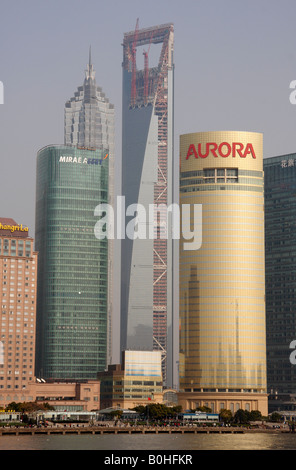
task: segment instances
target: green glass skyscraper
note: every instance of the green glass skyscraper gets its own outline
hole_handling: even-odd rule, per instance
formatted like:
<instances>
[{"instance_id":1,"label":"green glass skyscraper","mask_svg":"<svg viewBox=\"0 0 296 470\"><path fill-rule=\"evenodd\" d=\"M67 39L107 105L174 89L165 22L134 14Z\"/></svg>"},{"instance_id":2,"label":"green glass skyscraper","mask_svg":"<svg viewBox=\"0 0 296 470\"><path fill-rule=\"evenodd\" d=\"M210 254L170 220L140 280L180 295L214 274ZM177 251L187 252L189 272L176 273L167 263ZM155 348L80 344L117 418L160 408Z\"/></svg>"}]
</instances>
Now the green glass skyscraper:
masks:
<instances>
[{"instance_id":1,"label":"green glass skyscraper","mask_svg":"<svg viewBox=\"0 0 296 470\"><path fill-rule=\"evenodd\" d=\"M106 97L101 88L96 85L95 74L90 56L83 84L65 106L65 136L64 145L47 146L39 151L37 158L35 246L39 254L38 278L36 353L36 375L45 379L74 380L96 379L98 372L105 369L110 357L110 343L112 299L112 240L96 238L94 231L96 222L95 209L99 204L112 204L113 198L114 128L114 107Z\"/></svg>"},{"instance_id":2,"label":"green glass skyscraper","mask_svg":"<svg viewBox=\"0 0 296 470\"><path fill-rule=\"evenodd\" d=\"M269 399L269 412L281 410L295 411L296 407L295 397L296 393L296 365L290 361L290 356L296 346L290 346L296 338L296 153L264 158L265 192L265 248L266 270L266 302L267 380Z\"/></svg>"},{"instance_id":3,"label":"green glass skyscraper","mask_svg":"<svg viewBox=\"0 0 296 470\"><path fill-rule=\"evenodd\" d=\"M37 161L36 222L36 249L39 253L40 259L38 270L37 356L36 373L41 377L46 378L79 380L96 378L96 373L106 367L107 341L108 255L108 239L97 240L94 235L94 209L99 204L108 202L108 162L107 151L79 149L74 146L46 146L38 152Z\"/></svg>"}]
</instances>

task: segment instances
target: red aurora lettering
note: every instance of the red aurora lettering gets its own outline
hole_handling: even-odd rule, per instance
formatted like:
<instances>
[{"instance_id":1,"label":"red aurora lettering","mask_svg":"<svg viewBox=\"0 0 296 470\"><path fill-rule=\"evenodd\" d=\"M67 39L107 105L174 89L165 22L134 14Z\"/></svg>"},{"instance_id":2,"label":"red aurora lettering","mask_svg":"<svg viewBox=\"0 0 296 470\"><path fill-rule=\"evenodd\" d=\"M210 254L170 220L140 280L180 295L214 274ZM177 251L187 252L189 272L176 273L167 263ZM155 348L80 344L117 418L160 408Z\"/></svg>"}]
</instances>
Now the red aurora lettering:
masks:
<instances>
[{"instance_id":1,"label":"red aurora lettering","mask_svg":"<svg viewBox=\"0 0 296 470\"><path fill-rule=\"evenodd\" d=\"M194 156L196 158L207 158L211 154L216 158L221 157L226 158L230 156L234 157L238 156L241 158L246 158L249 154L256 160L256 155L252 144L247 142L246 147L243 143L233 142L232 144L225 142L220 143L222 144L212 143L207 143L203 146L199 143L196 148L195 144L190 144L187 154L186 161L190 156Z\"/></svg>"}]
</instances>

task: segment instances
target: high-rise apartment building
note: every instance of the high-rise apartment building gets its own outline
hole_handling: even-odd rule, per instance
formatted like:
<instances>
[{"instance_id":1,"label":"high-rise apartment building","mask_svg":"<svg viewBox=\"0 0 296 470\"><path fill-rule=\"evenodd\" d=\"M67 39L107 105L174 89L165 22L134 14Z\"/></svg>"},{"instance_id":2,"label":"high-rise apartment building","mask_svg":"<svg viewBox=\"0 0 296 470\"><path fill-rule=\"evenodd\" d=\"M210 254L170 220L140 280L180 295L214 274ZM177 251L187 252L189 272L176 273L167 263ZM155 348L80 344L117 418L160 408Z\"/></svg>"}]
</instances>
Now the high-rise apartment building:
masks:
<instances>
[{"instance_id":1,"label":"high-rise apartment building","mask_svg":"<svg viewBox=\"0 0 296 470\"><path fill-rule=\"evenodd\" d=\"M14 401L22 401L22 394L35 379L35 338L36 316L37 268L37 254L34 250L34 240L29 235L28 228L17 223L11 218L0 218L0 290L1 300L0 323L0 404Z\"/></svg>"},{"instance_id":2,"label":"high-rise apartment building","mask_svg":"<svg viewBox=\"0 0 296 470\"><path fill-rule=\"evenodd\" d=\"M263 140L261 134L245 132L203 132L182 135L180 139L180 204L182 212L190 205L192 212L189 226L192 232L201 231L199 245L191 245L182 232L180 242L180 388L179 403L183 405L183 409L189 409L204 405L209 406L213 412L219 412L221 408L229 409L234 413L240 408L250 410L259 409L263 415L267 415L266 374L264 224ZM202 210L202 223L193 217L194 204Z\"/></svg>"},{"instance_id":3,"label":"high-rise apartment building","mask_svg":"<svg viewBox=\"0 0 296 470\"><path fill-rule=\"evenodd\" d=\"M36 208L36 249L39 254L38 284L39 288L37 319L37 342L36 375L45 378L83 380L96 378L97 371L104 370L110 360L111 350L111 327L110 322L112 307L112 267L113 253L112 240L96 238L94 229L97 221L95 210L99 204L113 204L114 119L114 108L96 84L94 72L90 57L83 86L79 87L73 98L66 103L65 112L65 144L48 146L39 151L37 157Z\"/></svg>"},{"instance_id":4,"label":"high-rise apartment building","mask_svg":"<svg viewBox=\"0 0 296 470\"><path fill-rule=\"evenodd\" d=\"M290 356L295 351L295 346L290 346L296 338L296 317L295 313L296 303L296 233L295 229L296 219L296 154L288 154L264 159L265 189L265 246L266 268L266 319L267 341L267 382L270 398L271 410L280 408L290 410L295 409L296 385L296 365L290 360Z\"/></svg>"},{"instance_id":5,"label":"high-rise apartment building","mask_svg":"<svg viewBox=\"0 0 296 470\"><path fill-rule=\"evenodd\" d=\"M131 210L130 216L134 216L136 212L135 203L149 215L149 206L169 206L173 201L173 147L174 65L173 61L174 31L172 23L144 29L139 29L137 21L136 30L123 35L123 91L122 114L122 194L125 199L125 206ZM172 343L173 333L173 244L171 238L169 225L157 216L151 222L154 226L154 237L148 236L148 225L144 224L147 237L123 237L121 248L121 350L162 350L164 383L172 385L173 381L173 347ZM159 62L153 67L149 61L153 51L159 47ZM161 229L168 229L168 238L158 236ZM142 67L136 57L137 49L142 58ZM127 215L125 226L132 221Z\"/></svg>"}]
</instances>

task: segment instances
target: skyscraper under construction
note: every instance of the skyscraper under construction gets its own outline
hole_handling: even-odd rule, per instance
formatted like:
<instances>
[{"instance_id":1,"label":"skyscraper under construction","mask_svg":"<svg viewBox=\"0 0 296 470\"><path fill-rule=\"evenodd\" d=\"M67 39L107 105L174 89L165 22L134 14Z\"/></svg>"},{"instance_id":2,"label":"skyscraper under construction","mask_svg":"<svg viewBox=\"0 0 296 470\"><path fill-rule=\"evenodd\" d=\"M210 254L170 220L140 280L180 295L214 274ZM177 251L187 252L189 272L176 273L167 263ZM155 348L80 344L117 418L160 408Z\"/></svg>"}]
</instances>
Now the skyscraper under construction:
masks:
<instances>
[{"instance_id":1,"label":"skyscraper under construction","mask_svg":"<svg viewBox=\"0 0 296 470\"><path fill-rule=\"evenodd\" d=\"M148 215L150 206L170 205L173 201L173 108L174 66L173 59L174 29L172 23L139 30L138 20L135 30L124 35L123 44L122 158L122 192L126 206L137 204L144 208ZM174 385L173 370L173 268L173 242L169 235L165 237L159 236L161 230L166 228L167 234L171 233L169 223L158 216L151 222L154 226L154 237L149 238L147 225L147 235L145 239L123 237L121 248L121 349L162 350L163 375L164 383L170 386ZM149 62L156 49L159 56L157 66L150 66ZM137 51L142 53L140 66L140 57L136 58Z\"/></svg>"}]
</instances>

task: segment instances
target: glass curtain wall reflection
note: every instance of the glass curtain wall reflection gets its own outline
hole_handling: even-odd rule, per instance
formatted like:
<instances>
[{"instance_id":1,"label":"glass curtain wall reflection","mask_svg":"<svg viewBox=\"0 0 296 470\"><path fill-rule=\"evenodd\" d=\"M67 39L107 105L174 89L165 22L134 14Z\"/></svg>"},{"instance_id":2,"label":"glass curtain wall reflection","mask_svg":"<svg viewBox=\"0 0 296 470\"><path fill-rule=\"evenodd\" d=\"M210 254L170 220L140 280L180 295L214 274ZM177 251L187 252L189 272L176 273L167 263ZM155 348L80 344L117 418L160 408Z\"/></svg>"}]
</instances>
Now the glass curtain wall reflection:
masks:
<instances>
[{"instance_id":1,"label":"glass curtain wall reflection","mask_svg":"<svg viewBox=\"0 0 296 470\"><path fill-rule=\"evenodd\" d=\"M265 302L264 243L264 213L262 135L256 133L234 132L207 132L182 135L180 142L181 170L180 179L180 204L202 204L202 247L198 250L184 250L184 239L180 239L180 389L185 392L229 392L266 393Z\"/></svg>"},{"instance_id":2,"label":"glass curtain wall reflection","mask_svg":"<svg viewBox=\"0 0 296 470\"><path fill-rule=\"evenodd\" d=\"M37 357L36 372L39 377L61 379L95 379L98 371L106 368L107 342L108 257L108 238L98 240L94 234L95 218L93 213L97 204L108 203L108 158L104 159L107 150L88 150L67 146L49 146L39 150L37 158L36 225L36 249L39 253L40 262L38 272Z\"/></svg>"}]
</instances>

